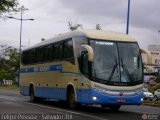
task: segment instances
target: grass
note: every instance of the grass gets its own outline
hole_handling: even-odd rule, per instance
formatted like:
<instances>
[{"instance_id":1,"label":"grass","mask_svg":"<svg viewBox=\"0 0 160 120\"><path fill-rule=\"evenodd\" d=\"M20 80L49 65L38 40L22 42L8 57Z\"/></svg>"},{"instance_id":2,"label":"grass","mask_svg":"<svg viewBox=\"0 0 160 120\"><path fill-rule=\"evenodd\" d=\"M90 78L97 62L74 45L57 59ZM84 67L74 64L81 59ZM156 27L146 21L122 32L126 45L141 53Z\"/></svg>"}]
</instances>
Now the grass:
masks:
<instances>
[{"instance_id":1,"label":"grass","mask_svg":"<svg viewBox=\"0 0 160 120\"><path fill-rule=\"evenodd\" d=\"M0 84L0 89L13 89L18 90L19 88L16 84L10 85L8 85Z\"/></svg>"},{"instance_id":2,"label":"grass","mask_svg":"<svg viewBox=\"0 0 160 120\"><path fill-rule=\"evenodd\" d=\"M160 100L156 101L154 100L150 101L152 100L144 100L143 103L143 105L147 105L156 107L160 107Z\"/></svg>"}]
</instances>

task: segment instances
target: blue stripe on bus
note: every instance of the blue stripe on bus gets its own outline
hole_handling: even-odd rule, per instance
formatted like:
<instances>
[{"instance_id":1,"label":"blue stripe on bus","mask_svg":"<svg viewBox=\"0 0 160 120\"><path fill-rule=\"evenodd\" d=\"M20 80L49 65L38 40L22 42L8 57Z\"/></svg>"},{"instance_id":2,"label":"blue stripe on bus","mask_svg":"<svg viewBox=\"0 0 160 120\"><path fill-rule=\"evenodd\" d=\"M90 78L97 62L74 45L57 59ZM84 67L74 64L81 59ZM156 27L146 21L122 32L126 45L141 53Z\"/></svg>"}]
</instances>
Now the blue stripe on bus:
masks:
<instances>
[{"instance_id":1,"label":"blue stripe on bus","mask_svg":"<svg viewBox=\"0 0 160 120\"><path fill-rule=\"evenodd\" d=\"M28 68L28 72L34 72L34 67L30 67L32 68Z\"/></svg>"},{"instance_id":2,"label":"blue stripe on bus","mask_svg":"<svg viewBox=\"0 0 160 120\"><path fill-rule=\"evenodd\" d=\"M23 68L20 69L20 73L26 73L39 72L53 71L59 71L60 73L71 74L81 74L78 72L74 72L62 71L62 65L60 64L56 64L58 65L43 66L37 67Z\"/></svg>"},{"instance_id":3,"label":"blue stripe on bus","mask_svg":"<svg viewBox=\"0 0 160 120\"><path fill-rule=\"evenodd\" d=\"M56 65L44 66L37 67L23 68L20 69L20 73L25 73L36 72L40 72L53 71L62 71L62 65L60 64Z\"/></svg>"},{"instance_id":4,"label":"blue stripe on bus","mask_svg":"<svg viewBox=\"0 0 160 120\"><path fill-rule=\"evenodd\" d=\"M50 71L62 71L62 65L60 64L56 65L50 65L49 70Z\"/></svg>"}]
</instances>

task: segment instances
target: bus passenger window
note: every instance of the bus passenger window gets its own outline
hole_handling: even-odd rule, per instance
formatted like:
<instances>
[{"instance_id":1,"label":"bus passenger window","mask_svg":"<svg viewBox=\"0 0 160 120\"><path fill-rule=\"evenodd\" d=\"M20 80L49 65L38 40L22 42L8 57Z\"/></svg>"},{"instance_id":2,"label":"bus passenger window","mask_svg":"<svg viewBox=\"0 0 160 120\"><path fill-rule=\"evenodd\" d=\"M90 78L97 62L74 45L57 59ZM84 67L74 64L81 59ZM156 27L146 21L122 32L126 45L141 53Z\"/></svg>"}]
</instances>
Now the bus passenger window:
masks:
<instances>
[{"instance_id":1,"label":"bus passenger window","mask_svg":"<svg viewBox=\"0 0 160 120\"><path fill-rule=\"evenodd\" d=\"M27 59L28 61L27 56L28 58L27 53L26 51L21 53L23 54L22 55L21 60L24 65L28 64L27 63Z\"/></svg>"},{"instance_id":2,"label":"bus passenger window","mask_svg":"<svg viewBox=\"0 0 160 120\"><path fill-rule=\"evenodd\" d=\"M50 61L51 59L52 50L52 46L51 45L49 46L45 46L43 49L43 61Z\"/></svg>"},{"instance_id":3,"label":"bus passenger window","mask_svg":"<svg viewBox=\"0 0 160 120\"><path fill-rule=\"evenodd\" d=\"M62 43L58 43L54 44L54 49L52 49L52 58L54 58L54 60L61 60L62 54ZM52 46L52 48L53 48L53 47Z\"/></svg>"},{"instance_id":4,"label":"bus passenger window","mask_svg":"<svg viewBox=\"0 0 160 120\"><path fill-rule=\"evenodd\" d=\"M29 51L25 52L25 57L26 55L25 60L26 58L25 63L28 64L29 64L29 58L28 60L29 56L29 52L27 52Z\"/></svg>"},{"instance_id":5,"label":"bus passenger window","mask_svg":"<svg viewBox=\"0 0 160 120\"><path fill-rule=\"evenodd\" d=\"M50 61L51 61L52 55L52 46L50 44L47 48L46 52L47 54L47 60Z\"/></svg>"},{"instance_id":6,"label":"bus passenger window","mask_svg":"<svg viewBox=\"0 0 160 120\"><path fill-rule=\"evenodd\" d=\"M36 55L35 53L36 59L37 64L38 63L43 61L43 48L36 48Z\"/></svg>"},{"instance_id":7,"label":"bus passenger window","mask_svg":"<svg viewBox=\"0 0 160 120\"><path fill-rule=\"evenodd\" d=\"M34 50L30 50L29 53L29 64L33 64L35 60L34 61L35 56L33 55L35 55Z\"/></svg>"},{"instance_id":8,"label":"bus passenger window","mask_svg":"<svg viewBox=\"0 0 160 120\"><path fill-rule=\"evenodd\" d=\"M69 61L70 62L74 64L74 60L73 47L72 40L67 40L69 41L65 41L63 44L63 60Z\"/></svg>"}]
</instances>

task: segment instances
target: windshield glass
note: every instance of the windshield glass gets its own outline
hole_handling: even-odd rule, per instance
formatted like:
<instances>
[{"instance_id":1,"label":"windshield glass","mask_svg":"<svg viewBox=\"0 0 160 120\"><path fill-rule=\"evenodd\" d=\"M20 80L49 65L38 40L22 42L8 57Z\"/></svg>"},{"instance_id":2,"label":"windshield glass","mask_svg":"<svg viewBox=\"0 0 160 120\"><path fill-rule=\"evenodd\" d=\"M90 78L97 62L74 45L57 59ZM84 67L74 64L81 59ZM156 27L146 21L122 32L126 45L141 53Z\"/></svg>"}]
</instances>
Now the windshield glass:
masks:
<instances>
[{"instance_id":1,"label":"windshield glass","mask_svg":"<svg viewBox=\"0 0 160 120\"><path fill-rule=\"evenodd\" d=\"M93 49L94 53L94 61L92 67L92 71L93 77L95 80L96 81L102 82L106 83L111 81L118 82L120 81L119 77L120 77L119 71L118 60L118 55L117 50L116 43L112 42L98 41L91 40L90 43Z\"/></svg>"},{"instance_id":2,"label":"windshield glass","mask_svg":"<svg viewBox=\"0 0 160 120\"><path fill-rule=\"evenodd\" d=\"M138 46L136 43L117 43L118 47L119 54L121 67L120 69L121 71L121 82L132 82L142 80L142 69L141 58Z\"/></svg>"},{"instance_id":3,"label":"windshield glass","mask_svg":"<svg viewBox=\"0 0 160 120\"><path fill-rule=\"evenodd\" d=\"M94 81L106 84L113 85L121 85L121 86L125 85L129 85L138 84L137 81L141 81L142 83L142 69L141 58L138 45L137 43L130 43L107 41L94 40L90 40L90 44L93 49L94 53L94 60L92 66L92 76Z\"/></svg>"}]
</instances>

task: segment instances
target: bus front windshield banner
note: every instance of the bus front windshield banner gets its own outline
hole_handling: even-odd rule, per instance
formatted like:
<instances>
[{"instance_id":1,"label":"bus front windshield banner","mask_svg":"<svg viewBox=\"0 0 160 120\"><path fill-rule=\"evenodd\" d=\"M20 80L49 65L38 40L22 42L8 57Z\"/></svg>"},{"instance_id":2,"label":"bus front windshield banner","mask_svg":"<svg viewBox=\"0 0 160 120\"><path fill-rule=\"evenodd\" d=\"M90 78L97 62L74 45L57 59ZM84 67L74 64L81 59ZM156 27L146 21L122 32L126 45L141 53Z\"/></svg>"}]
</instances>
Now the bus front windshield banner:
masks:
<instances>
[{"instance_id":1,"label":"bus front windshield banner","mask_svg":"<svg viewBox=\"0 0 160 120\"><path fill-rule=\"evenodd\" d=\"M94 53L94 60L92 66L92 76L94 81L105 84L112 85L124 86L127 85L133 85L138 84L142 82L142 63L138 45L135 41L135 43L131 42L115 42L96 40L90 40L90 44L93 49Z\"/></svg>"}]
</instances>

